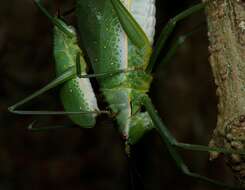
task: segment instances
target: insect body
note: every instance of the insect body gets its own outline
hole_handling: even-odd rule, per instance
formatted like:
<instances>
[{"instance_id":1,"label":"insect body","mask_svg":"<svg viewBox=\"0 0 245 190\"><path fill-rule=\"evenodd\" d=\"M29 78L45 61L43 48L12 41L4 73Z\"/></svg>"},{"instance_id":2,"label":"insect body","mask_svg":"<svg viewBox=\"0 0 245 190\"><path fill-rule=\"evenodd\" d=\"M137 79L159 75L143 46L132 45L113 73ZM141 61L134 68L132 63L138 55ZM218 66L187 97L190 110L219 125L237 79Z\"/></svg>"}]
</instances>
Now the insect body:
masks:
<instances>
[{"instance_id":1,"label":"insect body","mask_svg":"<svg viewBox=\"0 0 245 190\"><path fill-rule=\"evenodd\" d=\"M152 80L151 72L156 63L157 58L161 49L178 21L182 20L193 13L203 9L204 4L199 4L180 13L169 22L163 30L153 52L152 44L154 35L155 16L154 0L77 0L77 8L78 22L82 43L85 48L93 68L94 74L97 78L100 85L100 89L104 96L112 111L116 113L116 117L120 132L125 138L127 144L133 144L137 142L145 132L153 129L157 129L166 145L178 168L186 175L203 180L210 183L227 187L225 184L190 171L178 153L176 147L190 150L207 151L213 151L227 153L245 154L244 151L234 151L221 148L181 143L176 140L168 130L157 113L147 94ZM10 107L10 111L17 113L25 114L27 112L21 111L13 111L19 106L53 87L61 83L65 83L60 92L66 113L83 111L87 114L73 115L70 117L77 125L88 127L92 127L95 123L96 110L98 109L95 97L91 86L88 79L81 79L76 76L75 65L79 65L81 73L86 75L86 64L81 54L81 51L77 44L76 36L73 29L57 18L50 17L42 7L40 3L36 1L38 5L48 17L52 20L55 25L55 56L57 63L56 67L58 77L52 82L42 89L18 103ZM172 55L179 43L178 41L169 51L168 55ZM108 77L97 77L106 73L114 73L118 71L116 75ZM123 70L128 72L118 72Z\"/></svg>"}]
</instances>

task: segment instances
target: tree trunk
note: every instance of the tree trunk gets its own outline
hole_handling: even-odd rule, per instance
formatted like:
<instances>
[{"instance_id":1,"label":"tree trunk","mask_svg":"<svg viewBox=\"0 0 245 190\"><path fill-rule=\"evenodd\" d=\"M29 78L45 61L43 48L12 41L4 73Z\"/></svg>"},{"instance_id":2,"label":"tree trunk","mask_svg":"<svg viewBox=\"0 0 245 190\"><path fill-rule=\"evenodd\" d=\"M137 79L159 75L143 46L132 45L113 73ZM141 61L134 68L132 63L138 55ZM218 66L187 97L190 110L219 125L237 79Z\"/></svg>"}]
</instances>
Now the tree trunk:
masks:
<instances>
[{"instance_id":1,"label":"tree trunk","mask_svg":"<svg viewBox=\"0 0 245 190\"><path fill-rule=\"evenodd\" d=\"M207 2L206 12L208 24L208 33L210 44L209 48L210 54L210 62L217 89L217 96L219 97L217 126L214 131L213 136L210 142L210 146L229 148L240 150L245 149L245 0L211 0ZM233 154L226 157L228 165L230 166L235 176L244 187L245 185L245 156L242 156ZM218 157L219 153L212 152L209 159L214 159Z\"/></svg>"}]
</instances>

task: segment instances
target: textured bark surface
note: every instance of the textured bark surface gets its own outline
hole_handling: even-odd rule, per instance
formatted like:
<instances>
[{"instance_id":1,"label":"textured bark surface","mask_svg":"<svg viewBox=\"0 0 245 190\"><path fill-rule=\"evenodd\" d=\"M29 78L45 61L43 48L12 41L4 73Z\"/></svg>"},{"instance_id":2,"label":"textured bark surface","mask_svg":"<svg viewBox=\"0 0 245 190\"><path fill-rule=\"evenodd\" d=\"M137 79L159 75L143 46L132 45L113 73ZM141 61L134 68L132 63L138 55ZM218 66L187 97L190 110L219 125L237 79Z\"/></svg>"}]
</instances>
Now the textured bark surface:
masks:
<instances>
[{"instance_id":1,"label":"textured bark surface","mask_svg":"<svg viewBox=\"0 0 245 190\"><path fill-rule=\"evenodd\" d=\"M245 0L212 0L209 1L206 9L206 13L208 22L208 27L209 33L208 33L210 44L209 48L210 54L210 61L216 85L217 85L217 95L219 98L218 111L219 111L216 129L210 142L210 146L215 146L235 149L240 150L245 148ZM245 186L245 158L234 154L226 157L229 166L232 168L236 178L240 181L243 186ZM218 157L219 153L211 153L210 158L214 159Z\"/></svg>"}]
</instances>

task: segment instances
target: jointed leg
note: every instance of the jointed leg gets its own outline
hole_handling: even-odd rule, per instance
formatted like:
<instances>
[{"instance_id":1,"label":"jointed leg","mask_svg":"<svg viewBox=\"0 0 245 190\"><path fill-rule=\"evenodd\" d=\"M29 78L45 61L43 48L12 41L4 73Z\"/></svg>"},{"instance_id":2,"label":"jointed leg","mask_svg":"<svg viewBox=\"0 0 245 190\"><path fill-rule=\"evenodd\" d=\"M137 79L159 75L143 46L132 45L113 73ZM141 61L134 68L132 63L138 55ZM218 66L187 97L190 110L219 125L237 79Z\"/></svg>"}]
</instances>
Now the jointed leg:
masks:
<instances>
[{"instance_id":1,"label":"jointed leg","mask_svg":"<svg viewBox=\"0 0 245 190\"><path fill-rule=\"evenodd\" d=\"M108 72L96 74L87 74L83 75L81 74L80 61L76 61L76 68L74 67L69 68L68 70L61 75L39 90L8 108L9 111L16 114L27 115L64 115L85 114L89 114L93 113L100 114L108 114L111 112L105 111L84 112L75 112L55 111L33 111L15 110L19 107L30 101L35 98L41 95L49 90L54 88L63 83L77 76L80 78L87 78L106 77L110 77L117 74L128 72L135 72L123 69L115 71ZM80 59L80 55L78 53L77 60Z\"/></svg>"},{"instance_id":2,"label":"jointed leg","mask_svg":"<svg viewBox=\"0 0 245 190\"><path fill-rule=\"evenodd\" d=\"M176 149L178 147L190 150L201 151L206 151L208 152L213 151L220 152L228 154L234 153L239 154L245 154L245 151L237 151L229 150L222 148L213 148L201 145L197 145L182 143L177 142L177 140L173 137L169 131L163 123L161 119L158 115L149 97L145 96L142 98L143 104L152 119L153 122L155 126L166 145L171 155L175 161L177 165L178 168L185 174L192 177L205 181L209 183L228 188L233 189L241 189L238 187L234 187L227 185L223 183L192 172L189 169L185 164L184 162L178 153Z\"/></svg>"},{"instance_id":3,"label":"jointed leg","mask_svg":"<svg viewBox=\"0 0 245 190\"><path fill-rule=\"evenodd\" d=\"M185 143L181 143L176 140L172 135L167 128L163 123L161 119L158 115L149 97L146 96L142 98L143 102L143 104L145 107L150 116L154 123L156 128L159 132L162 137L165 141L165 142L177 147L189 150L199 151L203 151L208 152L213 151L220 152L226 154L232 154L230 153L239 154L245 154L245 151L227 150L229 149L214 147L210 147L202 145L197 145Z\"/></svg>"}]
</instances>

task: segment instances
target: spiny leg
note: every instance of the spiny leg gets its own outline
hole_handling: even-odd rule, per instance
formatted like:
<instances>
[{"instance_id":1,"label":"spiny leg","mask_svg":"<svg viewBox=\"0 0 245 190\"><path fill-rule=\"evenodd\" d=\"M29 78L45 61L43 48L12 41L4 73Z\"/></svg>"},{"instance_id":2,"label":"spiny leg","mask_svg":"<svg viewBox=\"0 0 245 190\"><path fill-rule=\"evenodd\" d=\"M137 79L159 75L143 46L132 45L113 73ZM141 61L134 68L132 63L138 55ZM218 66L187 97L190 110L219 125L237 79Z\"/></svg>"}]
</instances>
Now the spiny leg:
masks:
<instances>
[{"instance_id":1,"label":"spiny leg","mask_svg":"<svg viewBox=\"0 0 245 190\"><path fill-rule=\"evenodd\" d=\"M242 189L238 187L234 187L223 183L200 175L196 173L191 172L178 153L175 147L179 147L185 149L199 151L208 151L206 152L215 151L220 152L228 154L234 153L239 154L245 154L245 151L238 151L228 150L221 148L213 148L201 145L196 145L184 143L179 143L171 134L164 124L161 119L158 115L149 97L148 96L144 96L143 98L142 96L142 103L146 109L152 119L153 122L155 126L166 145L171 155L175 161L178 168L185 174L192 177L208 182L208 183L213 184L227 188L232 189Z\"/></svg>"},{"instance_id":2,"label":"spiny leg","mask_svg":"<svg viewBox=\"0 0 245 190\"><path fill-rule=\"evenodd\" d=\"M166 43L167 39L169 38L175 27L178 22L201 10L205 7L205 3L200 3L180 13L170 20L162 30L160 34L160 36L156 43L153 53L151 57L150 62L146 70L147 72L151 73L151 72L156 64L156 62L159 56L162 49Z\"/></svg>"},{"instance_id":3,"label":"spiny leg","mask_svg":"<svg viewBox=\"0 0 245 190\"><path fill-rule=\"evenodd\" d=\"M83 112L75 112L55 111L34 111L16 110L16 109L21 106L35 98L41 95L49 90L54 88L61 84L62 84L67 81L76 76L76 72L74 67L71 67L65 72L61 75L45 86L39 90L30 95L22 100L13 105L8 108L9 111L16 114L25 115L68 115L85 114L89 114L94 113L99 114L103 113L107 114L110 112L108 111L103 111ZM91 77L88 75L86 75L84 78Z\"/></svg>"}]
</instances>

